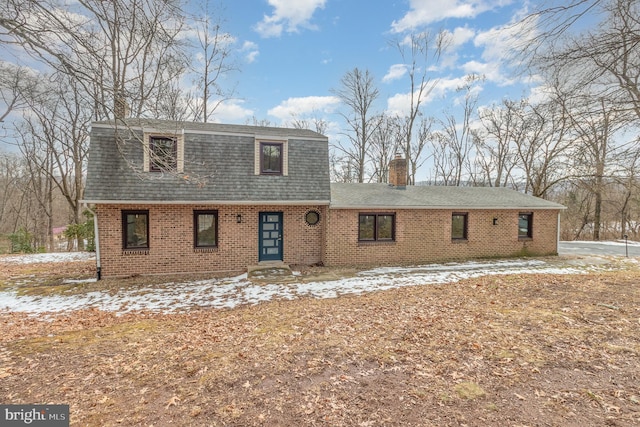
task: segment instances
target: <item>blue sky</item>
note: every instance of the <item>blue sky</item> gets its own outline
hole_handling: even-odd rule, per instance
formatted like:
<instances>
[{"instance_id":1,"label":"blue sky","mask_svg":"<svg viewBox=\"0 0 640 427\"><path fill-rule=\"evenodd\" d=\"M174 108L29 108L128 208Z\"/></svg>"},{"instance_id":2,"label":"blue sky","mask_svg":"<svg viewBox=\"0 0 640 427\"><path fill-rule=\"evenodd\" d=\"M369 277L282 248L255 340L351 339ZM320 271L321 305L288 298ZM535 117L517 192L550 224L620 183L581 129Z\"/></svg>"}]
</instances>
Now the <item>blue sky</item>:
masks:
<instances>
[{"instance_id":1,"label":"blue sky","mask_svg":"<svg viewBox=\"0 0 640 427\"><path fill-rule=\"evenodd\" d=\"M506 51L515 45L514 29L509 26L520 19L527 11L525 3L506 0L396 0L257 0L245 1L223 0L223 28L233 36L240 71L228 76L229 84L236 83L236 99L222 106L217 112L215 120L220 122L243 123L249 118L265 119L276 125L286 124L294 113L298 118L318 117L336 125L339 120L337 100L331 91L339 87L342 76L355 67L372 72L380 92L376 111L402 111L409 91L409 83L399 50L391 43L413 33L444 30L450 32L452 45L439 63L431 65L430 76L438 82L427 105L431 115L454 110L457 102L455 90L468 73L483 74L486 79L477 89L481 105L487 105L509 96L518 98L530 94L532 78L528 75L514 76L505 55Z\"/></svg>"},{"instance_id":2,"label":"blue sky","mask_svg":"<svg viewBox=\"0 0 640 427\"><path fill-rule=\"evenodd\" d=\"M439 63L428 64L430 77L437 83L425 105L425 114L442 119L445 113L456 114L461 94L455 91L470 73L482 74L486 79L474 89L479 95L479 106L498 103L505 97L518 98L536 93L537 80L528 75L514 75L505 53L523 39L514 36L519 29L528 35L536 33L535 20L525 29L516 23L528 12L528 3L508 0L210 0L213 17L222 21L222 30L230 35L230 45L238 70L226 76L221 83L225 88L235 87L234 97L219 106L212 120L225 123L248 123L253 119L266 120L277 126L285 126L295 119L321 119L328 123L327 135L335 142L344 130L339 112L341 107L332 90L339 88L341 78L356 67L372 74L380 93L374 113L406 111L409 94L409 83L405 65L394 41L402 41L411 33L447 31L452 44ZM3 59L29 65L28 57L12 51L9 45L4 47ZM187 6L194 12L202 9L200 1L189 0Z\"/></svg>"}]
</instances>

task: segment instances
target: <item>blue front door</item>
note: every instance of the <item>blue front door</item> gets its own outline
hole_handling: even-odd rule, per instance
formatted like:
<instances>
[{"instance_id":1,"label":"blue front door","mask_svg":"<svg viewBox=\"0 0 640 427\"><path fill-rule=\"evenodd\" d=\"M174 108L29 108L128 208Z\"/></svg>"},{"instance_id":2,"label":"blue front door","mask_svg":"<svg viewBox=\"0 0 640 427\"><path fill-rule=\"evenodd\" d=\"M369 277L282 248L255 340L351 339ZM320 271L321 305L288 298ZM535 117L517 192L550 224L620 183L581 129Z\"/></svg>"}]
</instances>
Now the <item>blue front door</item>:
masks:
<instances>
[{"instance_id":1,"label":"blue front door","mask_svg":"<svg viewBox=\"0 0 640 427\"><path fill-rule=\"evenodd\" d=\"M259 217L259 261L264 261L283 260L282 241L282 212L260 212Z\"/></svg>"}]
</instances>

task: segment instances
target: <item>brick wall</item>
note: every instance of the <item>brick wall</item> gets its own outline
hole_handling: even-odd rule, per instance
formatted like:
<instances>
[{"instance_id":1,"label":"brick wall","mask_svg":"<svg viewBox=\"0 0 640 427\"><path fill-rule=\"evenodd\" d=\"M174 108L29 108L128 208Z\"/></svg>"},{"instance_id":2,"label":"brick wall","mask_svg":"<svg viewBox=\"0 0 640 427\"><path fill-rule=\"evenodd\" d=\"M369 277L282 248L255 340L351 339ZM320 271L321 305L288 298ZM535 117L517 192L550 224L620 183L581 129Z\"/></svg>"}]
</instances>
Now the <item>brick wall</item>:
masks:
<instances>
[{"instance_id":1,"label":"brick wall","mask_svg":"<svg viewBox=\"0 0 640 427\"><path fill-rule=\"evenodd\" d=\"M533 237L529 239L518 239L518 210L468 210L468 240L461 241L451 240L451 210L396 210L395 242L358 242L358 210L332 209L326 224L328 230L323 261L325 265L375 265L417 263L487 257L503 257L533 255L548 255L557 254L557 210L533 211ZM367 214L377 210L366 210ZM493 226L494 218L498 221Z\"/></svg>"},{"instance_id":2,"label":"brick wall","mask_svg":"<svg viewBox=\"0 0 640 427\"><path fill-rule=\"evenodd\" d=\"M309 265L321 262L323 250L322 238L327 217L326 206L223 206L201 205L103 205L95 207L98 218L102 273L103 277L124 276L139 274L161 274L191 272L240 271L258 262L258 212L283 212L284 263ZM149 251L123 251L122 236L122 210L144 210L149 210ZM193 234L193 210L218 210L218 247L210 250L194 249ZM320 211L320 222L314 226L306 225L305 213L310 210ZM237 214L242 214L242 223L237 223Z\"/></svg>"},{"instance_id":3,"label":"brick wall","mask_svg":"<svg viewBox=\"0 0 640 427\"><path fill-rule=\"evenodd\" d=\"M326 266L404 264L488 257L502 257L532 255L549 255L557 253L557 210L533 211L533 239L518 239L518 210L468 210L468 239L464 241L451 240L451 210L395 210L395 242L358 242L358 210L329 209L325 206L223 206L199 205L98 205L96 209L100 231L101 264L103 277L194 272L242 271L248 266L258 262L258 212L283 212L284 263L307 265L323 262ZM139 210L149 210L149 237L150 247L148 251L122 251L122 210ZM218 210L218 248L202 251L193 247L193 210ZM320 222L313 227L305 223L305 212L316 209L320 214ZM237 223L237 214L242 214L242 223Z\"/></svg>"}]
</instances>

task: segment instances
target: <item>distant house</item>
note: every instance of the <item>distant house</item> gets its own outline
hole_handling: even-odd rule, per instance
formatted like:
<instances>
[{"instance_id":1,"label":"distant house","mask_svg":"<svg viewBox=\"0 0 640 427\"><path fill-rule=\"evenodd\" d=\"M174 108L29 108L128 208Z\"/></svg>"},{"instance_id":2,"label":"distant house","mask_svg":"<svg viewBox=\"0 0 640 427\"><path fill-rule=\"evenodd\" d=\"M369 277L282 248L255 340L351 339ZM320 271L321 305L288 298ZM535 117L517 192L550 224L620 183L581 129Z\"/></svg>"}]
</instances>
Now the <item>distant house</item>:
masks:
<instances>
[{"instance_id":1,"label":"distant house","mask_svg":"<svg viewBox=\"0 0 640 427\"><path fill-rule=\"evenodd\" d=\"M282 261L288 264L339 266L414 263L474 258L556 254L561 205L503 188L472 188L425 186L406 186L406 160L397 157L390 163L390 184L349 184L329 183L328 138L311 130L148 120L137 120L116 127L113 122L96 122L92 124L85 202L93 206L96 215L98 264L103 277L142 274L236 271L263 261Z\"/></svg>"}]
</instances>

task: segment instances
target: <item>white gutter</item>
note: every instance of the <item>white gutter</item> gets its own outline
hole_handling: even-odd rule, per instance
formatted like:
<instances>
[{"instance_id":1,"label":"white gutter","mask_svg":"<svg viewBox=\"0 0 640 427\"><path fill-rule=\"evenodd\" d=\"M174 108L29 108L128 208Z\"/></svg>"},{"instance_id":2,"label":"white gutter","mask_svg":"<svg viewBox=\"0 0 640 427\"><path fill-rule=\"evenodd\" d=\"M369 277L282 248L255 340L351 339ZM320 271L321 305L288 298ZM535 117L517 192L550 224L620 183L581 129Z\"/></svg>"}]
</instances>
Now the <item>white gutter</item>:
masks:
<instances>
[{"instance_id":1,"label":"white gutter","mask_svg":"<svg viewBox=\"0 0 640 427\"><path fill-rule=\"evenodd\" d=\"M302 200L280 201L263 201L257 200L253 201L241 200L225 200L221 201L217 200L175 200L171 201L167 200L81 200L82 203L89 204L112 204L125 205L129 204L142 205L239 205L282 206L317 205L330 205L330 200Z\"/></svg>"},{"instance_id":2,"label":"white gutter","mask_svg":"<svg viewBox=\"0 0 640 427\"><path fill-rule=\"evenodd\" d=\"M560 211L558 212L557 221L557 238L556 253L558 252L560 240Z\"/></svg>"},{"instance_id":3,"label":"white gutter","mask_svg":"<svg viewBox=\"0 0 640 427\"><path fill-rule=\"evenodd\" d=\"M347 205L331 204L329 205L331 209L360 210L370 210L374 209L378 210L382 209L387 210L453 210L467 211L476 210L518 210L523 211L546 210L563 210L568 208L561 206L521 206L516 205L510 206L494 206L488 205L484 206L454 205Z\"/></svg>"}]
</instances>

